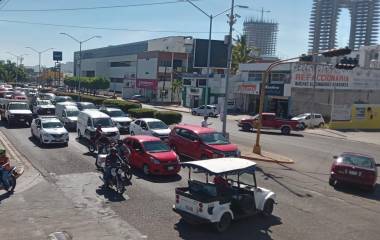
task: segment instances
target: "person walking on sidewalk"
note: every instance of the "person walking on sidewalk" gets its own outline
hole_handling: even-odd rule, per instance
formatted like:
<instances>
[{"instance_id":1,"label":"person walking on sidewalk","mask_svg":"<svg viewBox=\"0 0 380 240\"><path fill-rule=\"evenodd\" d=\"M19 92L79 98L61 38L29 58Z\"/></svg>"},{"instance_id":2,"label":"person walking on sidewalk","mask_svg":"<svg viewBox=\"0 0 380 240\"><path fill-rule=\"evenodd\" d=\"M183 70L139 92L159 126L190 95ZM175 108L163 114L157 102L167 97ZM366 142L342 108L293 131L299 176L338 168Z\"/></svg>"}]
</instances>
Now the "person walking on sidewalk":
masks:
<instances>
[{"instance_id":1,"label":"person walking on sidewalk","mask_svg":"<svg viewBox=\"0 0 380 240\"><path fill-rule=\"evenodd\" d=\"M201 126L203 127L207 127L213 123L208 123L207 120L208 120L208 116L204 116L204 120L201 122Z\"/></svg>"}]
</instances>

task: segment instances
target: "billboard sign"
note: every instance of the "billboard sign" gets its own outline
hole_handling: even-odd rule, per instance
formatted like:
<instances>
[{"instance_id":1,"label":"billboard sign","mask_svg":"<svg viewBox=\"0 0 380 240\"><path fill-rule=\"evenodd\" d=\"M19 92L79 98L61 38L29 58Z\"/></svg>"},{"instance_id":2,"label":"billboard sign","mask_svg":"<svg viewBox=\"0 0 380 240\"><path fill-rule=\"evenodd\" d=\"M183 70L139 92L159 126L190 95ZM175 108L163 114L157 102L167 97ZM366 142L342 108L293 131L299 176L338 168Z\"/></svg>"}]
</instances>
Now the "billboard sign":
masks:
<instances>
[{"instance_id":1,"label":"billboard sign","mask_svg":"<svg viewBox=\"0 0 380 240\"><path fill-rule=\"evenodd\" d=\"M216 40L212 40L211 44L211 48L210 67L215 68L227 68L228 45L223 42L225 41ZM203 68L207 67L207 63L208 45L209 44L208 40L204 39L194 39L193 58L193 64L194 68Z\"/></svg>"},{"instance_id":2,"label":"billboard sign","mask_svg":"<svg viewBox=\"0 0 380 240\"><path fill-rule=\"evenodd\" d=\"M267 96L284 96L284 85L282 84L268 84L265 89L267 90L265 91Z\"/></svg>"},{"instance_id":3,"label":"billboard sign","mask_svg":"<svg viewBox=\"0 0 380 240\"><path fill-rule=\"evenodd\" d=\"M56 61L62 61L62 52L60 51L53 51L53 60Z\"/></svg>"},{"instance_id":4,"label":"billboard sign","mask_svg":"<svg viewBox=\"0 0 380 240\"><path fill-rule=\"evenodd\" d=\"M237 85L236 93L245 94L250 94L259 95L260 91L260 84L258 83L241 83Z\"/></svg>"}]
</instances>

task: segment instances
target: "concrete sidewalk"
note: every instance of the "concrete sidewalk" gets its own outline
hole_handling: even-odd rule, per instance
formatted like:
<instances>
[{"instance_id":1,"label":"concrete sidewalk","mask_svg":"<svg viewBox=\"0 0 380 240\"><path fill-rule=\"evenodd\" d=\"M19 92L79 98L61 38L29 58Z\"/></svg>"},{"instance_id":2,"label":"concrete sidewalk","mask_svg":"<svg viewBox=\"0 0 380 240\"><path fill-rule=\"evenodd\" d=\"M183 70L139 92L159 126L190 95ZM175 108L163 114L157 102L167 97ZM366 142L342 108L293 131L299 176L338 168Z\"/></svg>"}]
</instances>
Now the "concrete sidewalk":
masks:
<instances>
[{"instance_id":1,"label":"concrete sidewalk","mask_svg":"<svg viewBox=\"0 0 380 240\"><path fill-rule=\"evenodd\" d=\"M374 132L352 131L340 131L329 129L306 129L303 133L318 135L322 136L335 138L348 140L373 144L380 145L380 132Z\"/></svg>"},{"instance_id":2,"label":"concrete sidewalk","mask_svg":"<svg viewBox=\"0 0 380 240\"><path fill-rule=\"evenodd\" d=\"M251 149L245 147L241 147L240 145L239 149L241 150L241 157L246 159L254 161L258 161L274 163L288 164L292 164L296 163L291 159L285 156L268 152L262 151L262 154L260 155L253 153Z\"/></svg>"}]
</instances>

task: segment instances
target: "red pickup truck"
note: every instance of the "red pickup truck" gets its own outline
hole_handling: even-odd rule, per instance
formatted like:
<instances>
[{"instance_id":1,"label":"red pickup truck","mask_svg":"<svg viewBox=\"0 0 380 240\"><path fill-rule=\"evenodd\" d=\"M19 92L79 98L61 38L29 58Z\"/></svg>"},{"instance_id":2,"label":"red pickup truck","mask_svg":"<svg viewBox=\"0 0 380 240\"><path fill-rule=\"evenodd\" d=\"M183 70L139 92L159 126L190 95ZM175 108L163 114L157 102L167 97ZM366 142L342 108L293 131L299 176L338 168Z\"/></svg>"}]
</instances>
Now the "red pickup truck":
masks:
<instances>
[{"instance_id":1,"label":"red pickup truck","mask_svg":"<svg viewBox=\"0 0 380 240\"><path fill-rule=\"evenodd\" d=\"M291 120L281 119L276 117L275 113L263 113L262 128L265 129L274 129L281 130L281 134L288 135L293 131L303 130L302 125L301 123L295 120ZM253 129L256 129L258 124L259 115L257 115L251 118L244 118L239 121L238 122L238 126L244 131L249 131Z\"/></svg>"}]
</instances>

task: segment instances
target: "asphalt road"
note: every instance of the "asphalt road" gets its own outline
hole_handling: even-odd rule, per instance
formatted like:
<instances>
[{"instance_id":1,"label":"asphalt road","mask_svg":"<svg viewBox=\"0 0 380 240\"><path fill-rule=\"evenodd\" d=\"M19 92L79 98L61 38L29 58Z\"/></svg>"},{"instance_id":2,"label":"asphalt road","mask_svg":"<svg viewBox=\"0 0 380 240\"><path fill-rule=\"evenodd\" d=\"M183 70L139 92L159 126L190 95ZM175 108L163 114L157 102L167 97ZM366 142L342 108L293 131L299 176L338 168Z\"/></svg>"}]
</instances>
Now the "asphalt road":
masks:
<instances>
[{"instance_id":1,"label":"asphalt road","mask_svg":"<svg viewBox=\"0 0 380 240\"><path fill-rule=\"evenodd\" d=\"M50 183L56 185L56 190L64 193L66 197L75 203L89 203L92 198L101 199L102 203L95 206L99 212L104 208L111 209L115 216L127 223L141 235L150 239L292 239L378 239L380 232L378 227L380 208L380 185L373 195L357 189L346 188L334 189L328 185L328 175L333 156L344 151L356 151L370 154L380 160L380 146L306 134L299 132L287 137L274 132L266 132L262 138L262 149L290 157L297 162L293 165L278 165L258 162L257 180L259 185L272 190L278 195L273 217L265 218L257 216L234 223L229 231L223 234L217 234L208 226L191 226L183 222L171 209L174 200L174 188L186 185L187 175L184 171L174 177L146 177L137 171L127 191L127 197L121 198L115 194L98 188L101 183L95 181L97 174L94 164L94 156L88 153L86 146L76 140L76 134L71 132L69 147L41 147L30 136L30 128L9 129L0 126L0 128L17 149L25 155ZM239 131L235 122L229 121L228 126L231 141L245 148L251 147L256 136L254 132L249 133ZM200 124L202 118L185 114L182 122L190 124ZM221 129L220 119L210 119L215 129ZM81 192L74 189L73 185L82 186ZM44 197L42 192L32 197ZM88 181L91 176L94 180Z\"/></svg>"}]
</instances>

